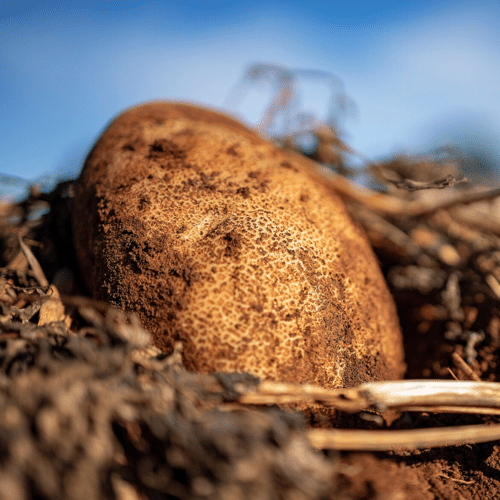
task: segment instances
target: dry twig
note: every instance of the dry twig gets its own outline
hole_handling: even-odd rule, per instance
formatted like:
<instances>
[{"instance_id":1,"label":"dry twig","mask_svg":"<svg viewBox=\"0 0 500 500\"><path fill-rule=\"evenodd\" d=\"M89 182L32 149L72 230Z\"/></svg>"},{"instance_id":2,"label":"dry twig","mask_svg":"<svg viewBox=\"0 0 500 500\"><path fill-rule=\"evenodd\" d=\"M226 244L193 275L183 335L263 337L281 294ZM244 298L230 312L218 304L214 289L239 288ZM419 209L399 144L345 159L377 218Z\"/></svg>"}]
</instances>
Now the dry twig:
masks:
<instances>
[{"instance_id":1,"label":"dry twig","mask_svg":"<svg viewBox=\"0 0 500 500\"><path fill-rule=\"evenodd\" d=\"M318 403L347 412L358 412L364 410L385 411L391 409L406 411L424 411L436 413L466 413L500 415L500 384L496 383L465 381L417 380L405 381L368 383L353 389L325 389L307 384L301 385L278 383L265 381L260 383L256 392L248 392L240 395L239 402L249 404L283 404L298 403L306 401ZM397 448L416 449L484 442L500 439L500 425L475 425L447 428L379 431L375 430L313 429L308 432L308 439L313 446L322 449L381 451Z\"/></svg>"},{"instance_id":2,"label":"dry twig","mask_svg":"<svg viewBox=\"0 0 500 500\"><path fill-rule=\"evenodd\" d=\"M443 178L439 179L429 182L418 181L411 179L406 178L404 179L392 179L386 178L386 182L390 183L399 188L404 189L408 191L412 191L428 189L442 189L448 187L465 183L468 180L465 178L457 179L451 174Z\"/></svg>"},{"instance_id":3,"label":"dry twig","mask_svg":"<svg viewBox=\"0 0 500 500\"><path fill-rule=\"evenodd\" d=\"M261 382L255 392L241 392L238 401L245 404L285 404L307 402L312 402L347 412L356 412L368 410L385 411L391 409L406 411L428 411L435 412L440 407L453 408L455 413L475 411L481 409L487 412L497 413L500 408L500 384L493 382L460 381L440 380L407 380L401 381L375 382L364 384L356 388L338 389L325 389L321 387L308 384L290 384L267 381Z\"/></svg>"},{"instance_id":4,"label":"dry twig","mask_svg":"<svg viewBox=\"0 0 500 500\"><path fill-rule=\"evenodd\" d=\"M495 425L482 425L460 426L449 428L443 428L408 430L387 431L371 430L349 430L313 429L308 432L308 438L311 445L319 449L351 450L362 451L385 451L398 448L409 449L421 449L433 447L452 446L500 440L500 424Z\"/></svg>"},{"instance_id":5,"label":"dry twig","mask_svg":"<svg viewBox=\"0 0 500 500\"><path fill-rule=\"evenodd\" d=\"M452 355L452 360L457 368L461 370L469 379L470 380L477 381L481 381L481 379L474 373L470 367L462 358L456 351Z\"/></svg>"}]
</instances>

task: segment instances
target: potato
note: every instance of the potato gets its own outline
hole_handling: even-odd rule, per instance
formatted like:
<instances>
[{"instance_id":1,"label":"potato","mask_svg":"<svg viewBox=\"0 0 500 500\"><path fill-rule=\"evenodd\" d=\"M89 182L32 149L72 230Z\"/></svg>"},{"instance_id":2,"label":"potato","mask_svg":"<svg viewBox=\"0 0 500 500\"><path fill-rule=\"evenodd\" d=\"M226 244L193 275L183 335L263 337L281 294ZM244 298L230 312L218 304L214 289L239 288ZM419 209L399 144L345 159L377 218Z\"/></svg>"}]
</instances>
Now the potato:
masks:
<instances>
[{"instance_id":1,"label":"potato","mask_svg":"<svg viewBox=\"0 0 500 500\"><path fill-rule=\"evenodd\" d=\"M368 381L400 378L404 371L402 339L395 306L371 248L361 229L350 219L341 199L325 186L313 162L296 153L280 149L224 114L187 104L156 102L134 107L115 118L90 152L75 190L73 221L75 244L82 274L91 293L122 309L137 312L159 348L168 353L176 340L182 341L186 368L202 372L223 371L247 371L264 379L316 383L326 387L347 387Z\"/></svg>"}]
</instances>

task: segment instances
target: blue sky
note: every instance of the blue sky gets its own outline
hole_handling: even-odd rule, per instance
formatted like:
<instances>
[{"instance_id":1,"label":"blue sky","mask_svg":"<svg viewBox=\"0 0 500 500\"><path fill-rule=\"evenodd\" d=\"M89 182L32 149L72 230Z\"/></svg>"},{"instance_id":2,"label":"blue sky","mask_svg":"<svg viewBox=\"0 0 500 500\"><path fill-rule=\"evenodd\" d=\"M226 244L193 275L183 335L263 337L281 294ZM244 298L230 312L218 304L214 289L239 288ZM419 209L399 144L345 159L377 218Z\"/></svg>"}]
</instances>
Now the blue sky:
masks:
<instances>
[{"instance_id":1,"label":"blue sky","mask_svg":"<svg viewBox=\"0 0 500 500\"><path fill-rule=\"evenodd\" d=\"M331 72L342 80L347 94L357 103L357 115L344 123L347 142L373 159L400 151L419 151L445 141L479 141L500 157L500 2L426 1L331 2L311 0L307 2L279 1L230 2L226 1L74 1L34 2L14 0L0 3L0 172L31 179L56 172L77 175L83 156L111 118L126 107L152 99L181 99L221 107L249 64L263 61L293 68ZM326 95L314 81L304 86L304 107L321 115L326 105ZM236 110L253 123L269 94L250 94Z\"/></svg>"}]
</instances>

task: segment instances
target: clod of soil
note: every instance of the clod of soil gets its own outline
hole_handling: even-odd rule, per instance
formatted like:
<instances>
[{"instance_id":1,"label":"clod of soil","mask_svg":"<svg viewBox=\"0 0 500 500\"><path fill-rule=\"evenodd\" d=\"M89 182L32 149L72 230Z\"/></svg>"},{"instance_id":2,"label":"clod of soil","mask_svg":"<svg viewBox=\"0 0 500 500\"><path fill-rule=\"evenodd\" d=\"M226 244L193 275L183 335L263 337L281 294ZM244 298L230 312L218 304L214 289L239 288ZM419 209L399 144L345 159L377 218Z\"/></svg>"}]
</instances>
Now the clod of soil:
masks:
<instances>
[{"instance_id":1,"label":"clod of soil","mask_svg":"<svg viewBox=\"0 0 500 500\"><path fill-rule=\"evenodd\" d=\"M340 198L330 191L315 171L315 164L298 154L278 148L227 116L191 105L157 102L129 109L114 120L92 149L77 185L74 201L73 225L77 257L89 291L119 308L137 312L146 328L153 334L155 345L167 353L178 339L184 344L184 362L188 369L204 372L219 371L247 371L262 378L293 382L312 382L327 386L355 386L365 381L400 378L404 371L402 340L395 307L372 250L361 228L351 221Z\"/></svg>"}]
</instances>

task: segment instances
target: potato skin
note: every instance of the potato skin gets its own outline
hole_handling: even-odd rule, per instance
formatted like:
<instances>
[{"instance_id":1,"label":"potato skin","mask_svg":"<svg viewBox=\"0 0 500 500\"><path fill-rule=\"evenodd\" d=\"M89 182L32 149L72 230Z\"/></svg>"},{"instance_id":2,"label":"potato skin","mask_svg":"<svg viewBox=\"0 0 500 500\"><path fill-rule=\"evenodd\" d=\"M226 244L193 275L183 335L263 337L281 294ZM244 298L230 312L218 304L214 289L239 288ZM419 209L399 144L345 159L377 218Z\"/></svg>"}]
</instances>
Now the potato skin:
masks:
<instances>
[{"instance_id":1,"label":"potato skin","mask_svg":"<svg viewBox=\"0 0 500 500\"><path fill-rule=\"evenodd\" d=\"M315 164L298 154L279 149L233 119L221 114L185 103L153 102L128 109L111 123L91 150L75 189L73 227L77 256L87 287L96 298L103 299L124 310L136 311L161 350L169 351L177 339L183 342L186 368L199 371L247 371L265 379L317 383L325 387L349 387L368 381L400 378L404 371L402 339L395 307L372 250L361 228L351 221L340 198L329 190L315 172Z\"/></svg>"}]
</instances>

